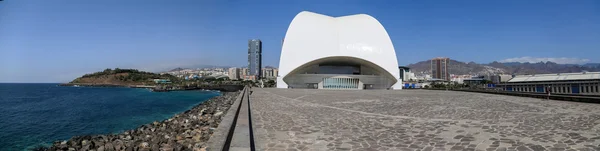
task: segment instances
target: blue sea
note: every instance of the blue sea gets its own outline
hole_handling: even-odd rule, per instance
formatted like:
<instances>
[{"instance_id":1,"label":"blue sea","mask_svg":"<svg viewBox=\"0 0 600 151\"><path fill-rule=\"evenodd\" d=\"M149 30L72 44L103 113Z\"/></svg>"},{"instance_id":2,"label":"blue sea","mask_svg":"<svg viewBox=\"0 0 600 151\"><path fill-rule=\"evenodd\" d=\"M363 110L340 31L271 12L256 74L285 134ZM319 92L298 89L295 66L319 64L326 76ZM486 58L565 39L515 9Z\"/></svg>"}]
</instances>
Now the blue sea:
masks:
<instances>
[{"instance_id":1,"label":"blue sea","mask_svg":"<svg viewBox=\"0 0 600 151\"><path fill-rule=\"evenodd\" d=\"M127 130L133 129L141 125L170 118L174 115L189 109L198 104L214 96L218 96L220 92L210 91L184 91L162 92L151 92L146 89L122 88L76 87L65 87L54 84L12 84L0 83L0 151L27 150L40 145L47 145L56 140L65 140L77 135L117 133Z\"/></svg>"}]
</instances>

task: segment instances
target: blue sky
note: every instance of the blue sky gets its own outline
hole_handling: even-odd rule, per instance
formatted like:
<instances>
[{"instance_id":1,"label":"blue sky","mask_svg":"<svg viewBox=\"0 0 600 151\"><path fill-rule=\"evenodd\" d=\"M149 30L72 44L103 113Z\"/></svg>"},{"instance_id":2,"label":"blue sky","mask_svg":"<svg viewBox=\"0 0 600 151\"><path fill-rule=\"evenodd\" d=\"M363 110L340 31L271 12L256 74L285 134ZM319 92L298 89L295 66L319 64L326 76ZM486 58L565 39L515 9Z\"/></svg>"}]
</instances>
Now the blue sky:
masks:
<instances>
[{"instance_id":1,"label":"blue sky","mask_svg":"<svg viewBox=\"0 0 600 151\"><path fill-rule=\"evenodd\" d=\"M175 1L153 0L106 0L98 1L64 0L58 1L36 0L5 0L0 2L0 82L67 82L83 74L109 68L135 68L151 71L159 71L180 66L201 65L245 66L246 62L247 39L258 38L263 41L263 65L278 66L282 39L290 22L298 12L305 10L332 16L340 16L363 13L368 14L378 19L386 29L393 42L401 66L435 57L444 56L461 61L484 63L495 61L528 61L553 60L566 63L600 62L600 1L595 0L485 1L405 1L401 0L379 1L367 0L319 1L211 1L183 0Z\"/></svg>"}]
</instances>

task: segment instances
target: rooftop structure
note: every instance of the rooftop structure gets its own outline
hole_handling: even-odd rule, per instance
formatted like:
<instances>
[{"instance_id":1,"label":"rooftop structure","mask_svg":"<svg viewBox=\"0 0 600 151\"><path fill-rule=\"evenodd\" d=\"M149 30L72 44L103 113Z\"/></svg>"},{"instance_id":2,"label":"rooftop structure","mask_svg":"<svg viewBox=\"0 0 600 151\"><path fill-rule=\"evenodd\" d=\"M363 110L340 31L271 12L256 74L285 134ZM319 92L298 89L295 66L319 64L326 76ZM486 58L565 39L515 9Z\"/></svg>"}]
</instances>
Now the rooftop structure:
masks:
<instances>
[{"instance_id":1,"label":"rooftop structure","mask_svg":"<svg viewBox=\"0 0 600 151\"><path fill-rule=\"evenodd\" d=\"M582 72L578 73L568 73L546 74L524 75L518 75L513 78L507 82L533 82L554 81L561 81L570 80L568 81L577 80L600 80L600 72Z\"/></svg>"}]
</instances>

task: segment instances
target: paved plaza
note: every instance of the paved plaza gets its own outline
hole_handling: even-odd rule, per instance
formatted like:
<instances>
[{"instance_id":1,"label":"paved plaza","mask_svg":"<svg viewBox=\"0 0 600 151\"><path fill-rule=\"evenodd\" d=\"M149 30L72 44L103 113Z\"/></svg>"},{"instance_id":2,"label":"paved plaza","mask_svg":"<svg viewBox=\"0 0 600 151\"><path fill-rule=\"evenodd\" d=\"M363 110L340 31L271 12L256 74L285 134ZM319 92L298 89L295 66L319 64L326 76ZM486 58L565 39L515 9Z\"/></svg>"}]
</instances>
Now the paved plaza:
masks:
<instances>
[{"instance_id":1,"label":"paved plaza","mask_svg":"<svg viewBox=\"0 0 600 151\"><path fill-rule=\"evenodd\" d=\"M600 104L583 103L478 93L447 91L415 90L370 90L356 91L292 89L267 89L253 88L250 98L255 141L258 150L403 150L411 151L418 150L426 151L433 150L480 150L484 151L541 150L581 150L585 151L600 150Z\"/></svg>"}]
</instances>

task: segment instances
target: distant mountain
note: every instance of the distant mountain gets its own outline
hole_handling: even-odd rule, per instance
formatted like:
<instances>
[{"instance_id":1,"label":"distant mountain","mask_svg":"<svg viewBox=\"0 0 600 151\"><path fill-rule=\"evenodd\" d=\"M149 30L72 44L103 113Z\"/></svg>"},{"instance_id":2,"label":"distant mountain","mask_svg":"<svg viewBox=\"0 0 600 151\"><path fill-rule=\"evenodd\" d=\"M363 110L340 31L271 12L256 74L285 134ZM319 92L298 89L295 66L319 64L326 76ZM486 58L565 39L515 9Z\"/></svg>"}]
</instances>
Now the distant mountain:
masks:
<instances>
[{"instance_id":1,"label":"distant mountain","mask_svg":"<svg viewBox=\"0 0 600 151\"><path fill-rule=\"evenodd\" d=\"M600 63L590 63L582 65L566 64L559 64L552 62L525 63L513 62L508 62L502 63L494 61L494 62L486 64L479 64L472 62L467 63L454 60L450 60L449 66L449 70L450 74L457 74L461 75L465 74L478 75L503 74L534 74L557 73L580 72L586 71L591 72L600 71ZM423 61L413 64L408 65L414 73L423 73L430 74L430 62L429 60Z\"/></svg>"},{"instance_id":2,"label":"distant mountain","mask_svg":"<svg viewBox=\"0 0 600 151\"><path fill-rule=\"evenodd\" d=\"M479 64L472 62L467 63L454 60L450 60L448 68L449 68L450 74L464 74L479 75L498 74L502 74L507 73L507 71L501 68L497 68L487 65ZM412 72L417 73L431 74L430 68L431 64L430 60L426 60L428 61L423 61L413 64L408 65L408 67L410 67Z\"/></svg>"},{"instance_id":3,"label":"distant mountain","mask_svg":"<svg viewBox=\"0 0 600 151\"><path fill-rule=\"evenodd\" d=\"M232 66L228 66L214 65L198 65L193 67L198 68L229 68Z\"/></svg>"},{"instance_id":4,"label":"distant mountain","mask_svg":"<svg viewBox=\"0 0 600 151\"><path fill-rule=\"evenodd\" d=\"M525 63L501 63L493 62L493 67L505 69L508 73L513 74L534 74L557 73L561 73L580 72L587 71L591 72L596 71L600 71L600 67L596 66L595 67L583 65L569 64L559 64L552 62Z\"/></svg>"},{"instance_id":5,"label":"distant mountain","mask_svg":"<svg viewBox=\"0 0 600 151\"><path fill-rule=\"evenodd\" d=\"M172 72L184 70L187 68L181 68L180 67L170 70L168 71L171 72Z\"/></svg>"},{"instance_id":6,"label":"distant mountain","mask_svg":"<svg viewBox=\"0 0 600 151\"><path fill-rule=\"evenodd\" d=\"M593 67L597 68L600 68L600 63L588 63L583 65L585 67L595 68Z\"/></svg>"}]
</instances>

